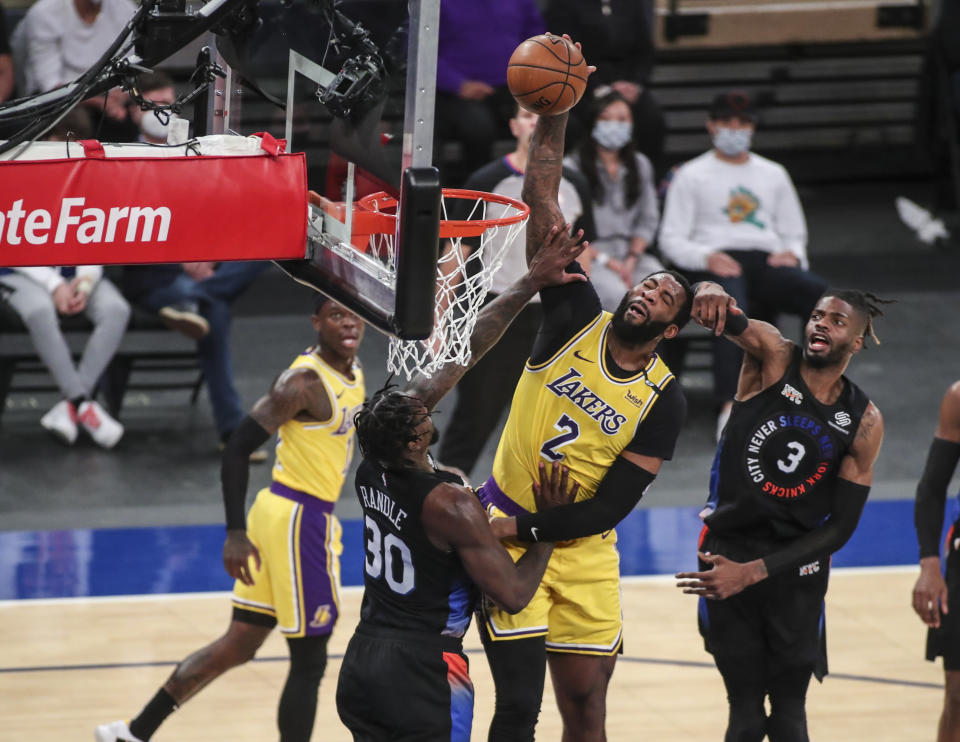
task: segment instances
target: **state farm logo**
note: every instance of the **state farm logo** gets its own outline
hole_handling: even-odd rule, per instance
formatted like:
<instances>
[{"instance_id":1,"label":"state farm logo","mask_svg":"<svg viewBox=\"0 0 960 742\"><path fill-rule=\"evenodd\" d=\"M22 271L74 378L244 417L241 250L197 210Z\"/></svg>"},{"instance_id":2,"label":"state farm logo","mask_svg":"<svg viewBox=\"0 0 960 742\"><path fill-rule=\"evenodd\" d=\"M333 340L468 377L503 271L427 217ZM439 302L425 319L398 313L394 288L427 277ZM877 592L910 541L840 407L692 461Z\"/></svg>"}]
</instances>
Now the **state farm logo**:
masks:
<instances>
[{"instance_id":1,"label":"state farm logo","mask_svg":"<svg viewBox=\"0 0 960 742\"><path fill-rule=\"evenodd\" d=\"M57 215L45 209L24 210L22 198L14 201L10 209L0 213L0 245L19 245L25 242L32 245L59 244L74 242L81 244L124 242L166 242L170 230L171 212L167 206L114 206L106 210L94 207L83 208L87 200L83 197L63 198Z\"/></svg>"}]
</instances>

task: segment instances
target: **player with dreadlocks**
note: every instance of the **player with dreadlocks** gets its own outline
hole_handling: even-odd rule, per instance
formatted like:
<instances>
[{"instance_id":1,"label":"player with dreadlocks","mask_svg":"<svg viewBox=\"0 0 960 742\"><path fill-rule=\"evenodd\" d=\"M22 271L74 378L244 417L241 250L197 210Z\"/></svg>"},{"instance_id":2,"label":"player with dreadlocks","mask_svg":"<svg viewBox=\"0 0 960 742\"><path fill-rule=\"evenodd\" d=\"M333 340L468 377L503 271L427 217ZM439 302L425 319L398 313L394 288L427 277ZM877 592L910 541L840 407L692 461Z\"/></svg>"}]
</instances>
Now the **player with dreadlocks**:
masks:
<instances>
[{"instance_id":1,"label":"player with dreadlocks","mask_svg":"<svg viewBox=\"0 0 960 742\"><path fill-rule=\"evenodd\" d=\"M725 741L758 742L766 735L777 742L807 741L805 697L812 674L821 680L827 671L823 608L831 557L853 534L867 498L883 433L881 413L862 391L843 375L853 355L861 350L868 335L878 342L872 325L885 301L862 291L829 289L818 301L806 325L802 349L783 337L774 326L748 318L716 283L698 284L692 318L744 349L735 405L720 440L711 473L710 490L699 547L700 571L677 574L679 588L700 598L699 625L708 652L712 653L727 690L730 713ZM770 714L765 711L765 697L770 697Z\"/></svg>"},{"instance_id":2,"label":"player with dreadlocks","mask_svg":"<svg viewBox=\"0 0 960 742\"><path fill-rule=\"evenodd\" d=\"M452 362L430 378L416 377L406 392L387 385L372 396L355 417L356 435L363 457L356 476L356 489L364 514L366 554L361 620L345 654L337 689L337 712L356 740L395 739L469 740L472 722L473 690L461 644L480 590L512 613L526 605L539 585L553 548L553 543L533 544L516 563L493 533L479 501L456 474L436 469L428 450L436 432L429 412L467 369ZM498 339L512 319L542 287L587 280L583 274L563 271L582 250L581 233L571 237L567 228L552 227L524 276L482 310L470 340L474 364ZM541 482L534 487L538 508L545 509L572 502L578 486L568 487L566 469L555 466L548 472L541 468Z\"/></svg>"}]
</instances>

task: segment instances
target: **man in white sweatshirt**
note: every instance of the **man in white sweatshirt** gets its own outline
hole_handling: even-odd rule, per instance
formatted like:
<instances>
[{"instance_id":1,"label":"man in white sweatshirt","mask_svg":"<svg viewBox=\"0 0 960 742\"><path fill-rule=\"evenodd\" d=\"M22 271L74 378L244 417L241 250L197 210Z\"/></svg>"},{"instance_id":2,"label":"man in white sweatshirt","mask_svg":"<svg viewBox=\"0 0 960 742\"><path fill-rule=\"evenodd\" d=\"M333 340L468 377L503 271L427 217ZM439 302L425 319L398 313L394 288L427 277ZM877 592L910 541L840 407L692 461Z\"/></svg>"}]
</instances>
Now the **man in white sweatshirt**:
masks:
<instances>
[{"instance_id":1,"label":"man in white sweatshirt","mask_svg":"<svg viewBox=\"0 0 960 742\"><path fill-rule=\"evenodd\" d=\"M687 275L691 281L710 280L720 284L750 315L771 317L782 312L807 318L828 284L810 270L806 250L807 233L803 211L788 172L779 164L749 151L757 117L749 95L736 90L718 95L713 101L706 124L714 148L678 168L667 191L658 244L662 256ZM736 391L742 353L739 348L718 338L714 346L714 387L719 409L717 433L718 438L729 414Z\"/></svg>"},{"instance_id":2,"label":"man in white sweatshirt","mask_svg":"<svg viewBox=\"0 0 960 742\"><path fill-rule=\"evenodd\" d=\"M64 398L41 418L41 425L69 446L76 441L81 426L100 447L113 448L123 435L123 426L107 413L92 397L97 382L118 348L130 316L130 307L114 285L102 276L102 266L82 266L77 268L36 267L7 269L0 282L11 291L5 299L17 313L30 333L36 351L52 375ZM60 329L59 315L67 316L84 312L94 326L78 365L74 363L71 351Z\"/></svg>"}]
</instances>

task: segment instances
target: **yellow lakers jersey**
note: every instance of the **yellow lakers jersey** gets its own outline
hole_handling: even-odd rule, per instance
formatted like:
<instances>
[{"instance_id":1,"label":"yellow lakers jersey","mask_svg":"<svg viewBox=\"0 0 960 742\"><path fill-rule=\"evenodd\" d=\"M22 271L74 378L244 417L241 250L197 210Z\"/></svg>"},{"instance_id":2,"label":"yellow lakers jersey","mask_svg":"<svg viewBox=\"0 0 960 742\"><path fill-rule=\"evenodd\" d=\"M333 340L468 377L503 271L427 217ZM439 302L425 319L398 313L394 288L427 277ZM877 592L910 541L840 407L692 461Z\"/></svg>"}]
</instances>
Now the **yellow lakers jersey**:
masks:
<instances>
[{"instance_id":1,"label":"yellow lakers jersey","mask_svg":"<svg viewBox=\"0 0 960 742\"><path fill-rule=\"evenodd\" d=\"M293 419L279 427L273 479L287 486L332 502L337 500L352 459L354 443L353 416L364 402L365 392L363 373L358 363L354 364L352 382L331 367L311 348L296 358L289 368L309 367L318 374L327 392L333 411L331 418L325 421L306 421Z\"/></svg>"},{"instance_id":2,"label":"yellow lakers jersey","mask_svg":"<svg viewBox=\"0 0 960 742\"><path fill-rule=\"evenodd\" d=\"M607 470L628 444L667 386L674 381L673 373L655 353L645 368L629 378L614 378L605 362L605 350L610 330L611 313L603 312L568 342L551 359L536 365L528 362L515 391L508 420L494 459L493 477L500 489L515 503L529 512L535 512L532 484L538 476L538 463L561 462L570 469L570 477L581 485L576 500L591 499Z\"/></svg>"}]
</instances>

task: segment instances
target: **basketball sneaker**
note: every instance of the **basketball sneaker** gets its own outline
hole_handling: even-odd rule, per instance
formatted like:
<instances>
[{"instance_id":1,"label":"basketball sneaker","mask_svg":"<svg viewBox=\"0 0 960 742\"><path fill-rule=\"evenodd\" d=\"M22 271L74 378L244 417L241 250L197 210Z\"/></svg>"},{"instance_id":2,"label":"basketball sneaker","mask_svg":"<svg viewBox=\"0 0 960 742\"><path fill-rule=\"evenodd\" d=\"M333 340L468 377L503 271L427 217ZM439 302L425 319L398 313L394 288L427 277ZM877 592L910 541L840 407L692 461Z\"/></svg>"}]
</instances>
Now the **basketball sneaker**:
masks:
<instances>
[{"instance_id":1,"label":"basketball sneaker","mask_svg":"<svg viewBox=\"0 0 960 742\"><path fill-rule=\"evenodd\" d=\"M178 332L194 340L201 340L209 334L209 323L198 311L197 304L184 303L175 305L162 307L158 313L159 318L168 328Z\"/></svg>"},{"instance_id":2,"label":"basketball sneaker","mask_svg":"<svg viewBox=\"0 0 960 742\"><path fill-rule=\"evenodd\" d=\"M67 445L72 445L76 440L78 434L77 421L77 412L71 401L64 399L51 408L40 420L41 426Z\"/></svg>"},{"instance_id":3,"label":"basketball sneaker","mask_svg":"<svg viewBox=\"0 0 960 742\"><path fill-rule=\"evenodd\" d=\"M115 446L123 435L124 429L122 425L105 411L96 401L88 400L81 404L77 413L77 420L83 428L99 446L109 449Z\"/></svg>"},{"instance_id":4,"label":"basketball sneaker","mask_svg":"<svg viewBox=\"0 0 960 742\"><path fill-rule=\"evenodd\" d=\"M127 722L123 721L115 721L108 724L98 726L94 731L94 735L96 742L142 742L130 732Z\"/></svg>"}]
</instances>

